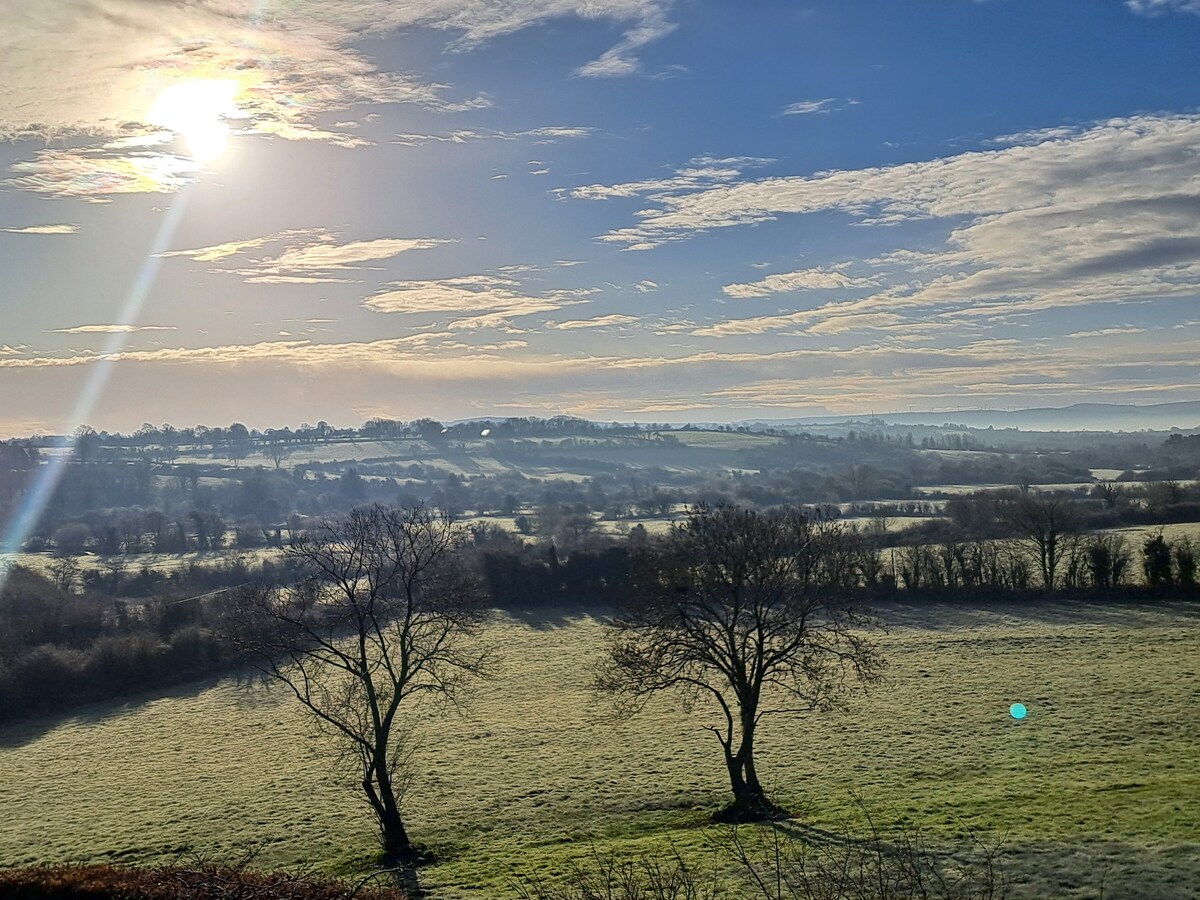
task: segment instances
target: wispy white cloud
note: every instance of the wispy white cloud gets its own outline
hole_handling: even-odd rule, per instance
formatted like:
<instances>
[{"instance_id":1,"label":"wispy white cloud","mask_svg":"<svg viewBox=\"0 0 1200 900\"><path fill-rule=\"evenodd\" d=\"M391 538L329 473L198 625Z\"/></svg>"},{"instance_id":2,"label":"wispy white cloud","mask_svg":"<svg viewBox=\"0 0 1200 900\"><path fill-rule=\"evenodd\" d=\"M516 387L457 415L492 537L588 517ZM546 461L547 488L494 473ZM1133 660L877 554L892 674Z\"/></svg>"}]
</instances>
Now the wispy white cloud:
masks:
<instances>
[{"instance_id":1,"label":"wispy white cloud","mask_svg":"<svg viewBox=\"0 0 1200 900\"><path fill-rule=\"evenodd\" d=\"M974 218L979 225L992 224L986 217L1022 214L1029 217L1082 207L1081 216L1101 204L1197 195L1200 115L1146 116L1105 122L1061 139L894 166L742 181L735 175L714 186L677 184L668 196L659 196L659 182L589 186L572 196L646 196L659 203L659 208L642 211L639 225L605 234L604 240L625 244L654 244L685 238L702 231L765 222L782 216L835 210L873 222Z\"/></svg>"},{"instance_id":2,"label":"wispy white cloud","mask_svg":"<svg viewBox=\"0 0 1200 900\"><path fill-rule=\"evenodd\" d=\"M1159 347L1143 341L1113 342L1100 360L1085 340L1050 347L1043 341L980 340L942 348L898 348L879 343L844 349L721 352L711 351L618 356L541 352L512 337L477 345L456 334L436 331L374 341L324 344L305 340L64 355L0 355L0 387L17 399L24 394L9 389L30 378L67 380L70 370L107 360L121 363L116 378L124 379L115 395L126 405L122 415L139 422L157 398L188 387L199 396L217 396L212 413L235 418L259 408L232 386L253 382L280 393L271 415L299 418L314 406L313 391L327 403L352 395L359 405L396 402L397 385L420 386L421 414L468 415L503 405L536 408L545 403L583 414L669 408L778 409L822 406L845 412L902 408L904 403L959 407L981 402L1037 402L1053 405L1089 397L1117 400L1170 398L1194 387L1195 360L1200 353L1200 336ZM8 417L36 417L33 406L9 405ZM166 408L153 419L170 416ZM198 383L213 389L197 392Z\"/></svg>"},{"instance_id":3,"label":"wispy white cloud","mask_svg":"<svg viewBox=\"0 0 1200 900\"><path fill-rule=\"evenodd\" d=\"M396 134L391 142L397 144L407 146L417 146L430 143L440 143L463 144L488 140L511 141L530 140L534 143L553 143L560 140L584 138L596 134L596 129L584 126L546 126L520 131L481 130L477 129L461 129L444 133L416 133ZM547 168L530 174L537 174L548 172Z\"/></svg>"},{"instance_id":4,"label":"wispy white cloud","mask_svg":"<svg viewBox=\"0 0 1200 900\"><path fill-rule=\"evenodd\" d=\"M73 224L46 224L29 226L0 228L4 232L18 234L51 235L61 235L78 233L80 226Z\"/></svg>"},{"instance_id":5,"label":"wispy white cloud","mask_svg":"<svg viewBox=\"0 0 1200 900\"><path fill-rule=\"evenodd\" d=\"M1124 334L1141 334L1147 332L1146 328L1131 326L1115 326L1110 328L1071 332L1065 336L1069 338L1082 338L1105 337Z\"/></svg>"},{"instance_id":6,"label":"wispy white cloud","mask_svg":"<svg viewBox=\"0 0 1200 900\"><path fill-rule=\"evenodd\" d=\"M571 330L601 328L633 324L639 321L638 317L624 314L613 314L581 320L571 320L554 323L547 321L547 327L560 330Z\"/></svg>"},{"instance_id":7,"label":"wispy white cloud","mask_svg":"<svg viewBox=\"0 0 1200 900\"><path fill-rule=\"evenodd\" d=\"M797 115L824 114L830 112L833 105L837 102L836 98L823 98L825 99L796 101L788 105L781 111L781 115Z\"/></svg>"},{"instance_id":8,"label":"wispy white cloud","mask_svg":"<svg viewBox=\"0 0 1200 900\"><path fill-rule=\"evenodd\" d=\"M1125 6L1135 13L1142 15L1154 16L1167 12L1184 12L1196 14L1200 14L1200 0L1126 0Z\"/></svg>"},{"instance_id":9,"label":"wispy white cloud","mask_svg":"<svg viewBox=\"0 0 1200 900\"><path fill-rule=\"evenodd\" d=\"M135 325L130 324L91 324L59 329L50 329L49 333L76 334L107 334L130 333L150 331L173 331L177 330L176 326Z\"/></svg>"},{"instance_id":10,"label":"wispy white cloud","mask_svg":"<svg viewBox=\"0 0 1200 900\"><path fill-rule=\"evenodd\" d=\"M769 158L751 157L716 158L705 156L692 158L687 166L677 170L670 177L610 185L594 184L564 191L575 199L600 200L645 196L658 197L701 190L714 185L734 182L740 178L745 169L767 165L775 161Z\"/></svg>"},{"instance_id":11,"label":"wispy white cloud","mask_svg":"<svg viewBox=\"0 0 1200 900\"><path fill-rule=\"evenodd\" d=\"M302 284L351 283L354 279L337 273L355 272L360 264L384 260L409 252L429 249L456 242L451 239L425 238L379 238L339 243L338 235L325 229L292 229L261 237L237 240L200 248L173 250L158 254L163 257L183 257L203 262L216 262L244 255L248 252L275 243L288 245L277 255L242 260L232 267L213 269L218 273L239 275L250 284Z\"/></svg>"},{"instance_id":12,"label":"wispy white cloud","mask_svg":"<svg viewBox=\"0 0 1200 900\"><path fill-rule=\"evenodd\" d=\"M385 259L410 251L431 249L438 246L454 242L454 240L426 238L380 238L339 244L327 241L290 248L278 257L263 260L261 266L287 271L330 270L344 269L359 263Z\"/></svg>"},{"instance_id":13,"label":"wispy white cloud","mask_svg":"<svg viewBox=\"0 0 1200 900\"><path fill-rule=\"evenodd\" d=\"M1009 147L905 165L743 181L659 194L640 188L656 205L639 212L640 223L602 237L635 248L651 247L706 231L819 212L836 212L863 223L892 224L937 220L946 223L945 245L914 253L902 247L862 263L870 274L853 278L839 268L804 270L725 287L727 295L746 298L816 288L841 292L844 296L813 308L708 324L694 333L710 337L808 329L831 317L894 314L909 321L1031 315L1050 308L1144 300L1200 297L1200 115L1144 116L1022 137ZM866 296L844 297L867 286L874 290Z\"/></svg>"},{"instance_id":14,"label":"wispy white cloud","mask_svg":"<svg viewBox=\"0 0 1200 900\"><path fill-rule=\"evenodd\" d=\"M157 254L161 257L185 257L204 262L217 261L255 249L271 243L294 238L317 238L323 240L333 240L333 235L325 229L290 229L266 236L225 242L221 244L199 248L172 250Z\"/></svg>"},{"instance_id":15,"label":"wispy white cloud","mask_svg":"<svg viewBox=\"0 0 1200 900\"><path fill-rule=\"evenodd\" d=\"M633 286L635 290L640 293L650 293L658 290L658 284L651 280L641 280Z\"/></svg>"},{"instance_id":16,"label":"wispy white cloud","mask_svg":"<svg viewBox=\"0 0 1200 900\"><path fill-rule=\"evenodd\" d=\"M655 3L651 0L634 1L639 7L639 20L635 27L626 32L621 42L604 53L597 59L577 69L576 74L585 77L621 77L639 73L642 69L637 53L644 47L668 34L677 27L666 18L667 3Z\"/></svg>"},{"instance_id":17,"label":"wispy white cloud","mask_svg":"<svg viewBox=\"0 0 1200 900\"><path fill-rule=\"evenodd\" d=\"M774 294L804 291L847 289L873 285L872 279L850 276L836 268L811 268L791 272L774 274L755 282L730 284L723 287L724 294L740 299L766 297Z\"/></svg>"},{"instance_id":18,"label":"wispy white cloud","mask_svg":"<svg viewBox=\"0 0 1200 900\"><path fill-rule=\"evenodd\" d=\"M107 202L112 195L139 193L172 193L193 182L202 168L192 159L162 151L132 153L126 150L113 150L102 148L41 149L31 159L18 161L10 168L15 174L0 183L5 186L58 198L80 199L91 202Z\"/></svg>"},{"instance_id":19,"label":"wispy white cloud","mask_svg":"<svg viewBox=\"0 0 1200 900\"><path fill-rule=\"evenodd\" d=\"M492 275L468 275L436 280L416 280L392 283L388 290L363 300L363 306L378 312L391 313L449 313L461 316L449 322L448 327L459 330L503 327L514 319L558 310L564 307L584 302L592 290L548 291L534 294L523 290L520 282L512 278Z\"/></svg>"},{"instance_id":20,"label":"wispy white cloud","mask_svg":"<svg viewBox=\"0 0 1200 900\"><path fill-rule=\"evenodd\" d=\"M205 0L148 4L139 0L58 0L51 4L6 3L0 49L0 139L86 134L124 137L130 123L143 123L157 95L168 85L195 78L230 79L238 85L236 104L248 128L290 139L319 139L350 146L367 142L361 135L319 127L321 117L359 104L410 103L433 109L458 110L488 105L486 97L454 96L452 88L410 74L382 71L361 48L363 38L422 26L458 34L455 45L463 50L533 25L568 16L631 24L620 43L580 73L597 75L636 71L638 50L672 30L667 16L672 0L363 0L305 0L273 5L266 16L260 0Z\"/></svg>"}]
</instances>

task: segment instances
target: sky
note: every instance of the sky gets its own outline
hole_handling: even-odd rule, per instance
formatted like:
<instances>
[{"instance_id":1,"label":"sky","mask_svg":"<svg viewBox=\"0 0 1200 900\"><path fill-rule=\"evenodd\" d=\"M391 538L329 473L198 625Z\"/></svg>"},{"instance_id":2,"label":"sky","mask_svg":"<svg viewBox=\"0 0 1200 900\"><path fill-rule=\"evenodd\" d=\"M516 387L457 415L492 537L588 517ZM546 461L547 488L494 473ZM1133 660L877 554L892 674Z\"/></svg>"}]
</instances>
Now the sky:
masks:
<instances>
[{"instance_id":1,"label":"sky","mask_svg":"<svg viewBox=\"0 0 1200 900\"><path fill-rule=\"evenodd\" d=\"M367 419L572 414L600 420L719 421L814 414L1200 401L1200 0L216 0L0 0L0 436L159 425L356 425Z\"/></svg>"}]
</instances>

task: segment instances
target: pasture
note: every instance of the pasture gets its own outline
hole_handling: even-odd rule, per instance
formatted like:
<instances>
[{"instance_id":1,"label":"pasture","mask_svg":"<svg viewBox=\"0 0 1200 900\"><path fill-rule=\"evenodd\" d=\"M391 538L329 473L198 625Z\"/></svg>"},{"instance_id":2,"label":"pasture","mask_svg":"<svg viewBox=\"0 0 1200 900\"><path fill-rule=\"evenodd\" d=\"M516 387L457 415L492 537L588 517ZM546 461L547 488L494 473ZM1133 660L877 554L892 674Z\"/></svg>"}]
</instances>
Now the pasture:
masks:
<instances>
[{"instance_id":1,"label":"pasture","mask_svg":"<svg viewBox=\"0 0 1200 900\"><path fill-rule=\"evenodd\" d=\"M951 841L969 826L991 841L1003 839L1016 897L1096 897L1103 879L1106 897L1187 898L1200 879L1200 629L1200 605L1143 606L1064 604L975 610L946 606L890 605L881 611L891 630L878 638L891 664L886 683L854 701L847 712L767 719L760 735L759 774L778 800L798 814L795 826L825 828L857 815L853 791L882 816L920 823L931 843ZM702 707L689 716L665 698L631 720L619 720L590 693L591 670L604 648L603 622L589 611L569 609L523 616L497 615L484 638L497 648L500 667L464 714L419 712L407 805L411 829L439 858L422 876L435 898L512 895L512 873L561 874L572 859L674 847L687 859L719 866L706 820L727 792L720 755ZM189 848L223 861L260 846L259 866L311 864L344 875L369 868L373 836L365 805L339 783L293 704L279 691L228 678L144 701L92 708L77 716L0 728L0 865L66 861L163 862ZM1007 713L1015 700L1027 704L1030 717L1017 723Z\"/></svg>"}]
</instances>

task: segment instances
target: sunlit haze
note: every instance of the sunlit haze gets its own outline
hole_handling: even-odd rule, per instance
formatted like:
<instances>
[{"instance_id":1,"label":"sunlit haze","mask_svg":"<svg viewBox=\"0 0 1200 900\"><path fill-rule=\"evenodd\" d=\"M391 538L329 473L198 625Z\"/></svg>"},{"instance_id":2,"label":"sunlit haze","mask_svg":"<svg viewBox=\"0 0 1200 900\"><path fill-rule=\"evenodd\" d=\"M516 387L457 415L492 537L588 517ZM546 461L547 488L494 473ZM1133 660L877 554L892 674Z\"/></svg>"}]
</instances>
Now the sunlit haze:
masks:
<instances>
[{"instance_id":1,"label":"sunlit haze","mask_svg":"<svg viewBox=\"0 0 1200 900\"><path fill-rule=\"evenodd\" d=\"M183 138L192 157L201 162L210 162L220 156L227 147L230 129L225 117L239 115L233 102L238 90L237 81L194 80L173 84L163 89L147 114L146 122L171 130Z\"/></svg>"}]
</instances>

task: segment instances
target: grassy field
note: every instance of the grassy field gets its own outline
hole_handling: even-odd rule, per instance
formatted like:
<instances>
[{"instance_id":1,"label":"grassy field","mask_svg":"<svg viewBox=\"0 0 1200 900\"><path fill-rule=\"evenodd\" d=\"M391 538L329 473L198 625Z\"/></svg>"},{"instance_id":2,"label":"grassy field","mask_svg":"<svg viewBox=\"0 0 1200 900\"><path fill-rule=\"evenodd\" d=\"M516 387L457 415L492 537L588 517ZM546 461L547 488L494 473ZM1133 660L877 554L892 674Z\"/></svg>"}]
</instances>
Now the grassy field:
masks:
<instances>
[{"instance_id":1,"label":"grassy field","mask_svg":"<svg viewBox=\"0 0 1200 900\"><path fill-rule=\"evenodd\" d=\"M1096 897L1101 879L1108 897L1192 897L1200 878L1200 605L1139 608L1064 604L1044 611L1014 607L991 611L893 606L884 611L892 629L881 640L892 663L887 683L842 713L766 721L760 740L760 773L780 801L800 814L800 826L828 827L855 815L854 791L873 808L921 823L931 841L952 840L965 824L1005 843L1018 897ZM422 876L436 898L510 895L513 872L554 875L595 849L626 854L671 845L687 858L716 862L705 819L725 798L720 754L699 710L690 717L663 701L629 722L616 720L589 694L590 669L603 651L603 624L581 610L547 616L499 616L486 637L499 648L504 668L481 687L467 715L423 716L407 805L414 835L433 846L440 860ZM37 721L0 730L0 865L58 861L164 861L188 847L224 859L261 845L261 866L313 863L326 870L349 874L368 865L373 837L365 809L317 753L295 708L278 692L226 679L137 704L106 706L69 719ZM1011 720L1007 707L1019 699L1031 710L1024 723Z\"/></svg>"},{"instance_id":2,"label":"grassy field","mask_svg":"<svg viewBox=\"0 0 1200 900\"><path fill-rule=\"evenodd\" d=\"M189 565L214 566L240 559L248 566L259 566L262 562L278 559L281 555L281 549L273 547L261 547L198 551L179 553L142 553L107 555L87 553L71 557L81 572L109 570L111 566L119 567L122 572L132 575L144 568L169 574L186 569ZM56 558L52 552L23 552L0 555L0 564L21 566L49 576Z\"/></svg>"}]
</instances>

